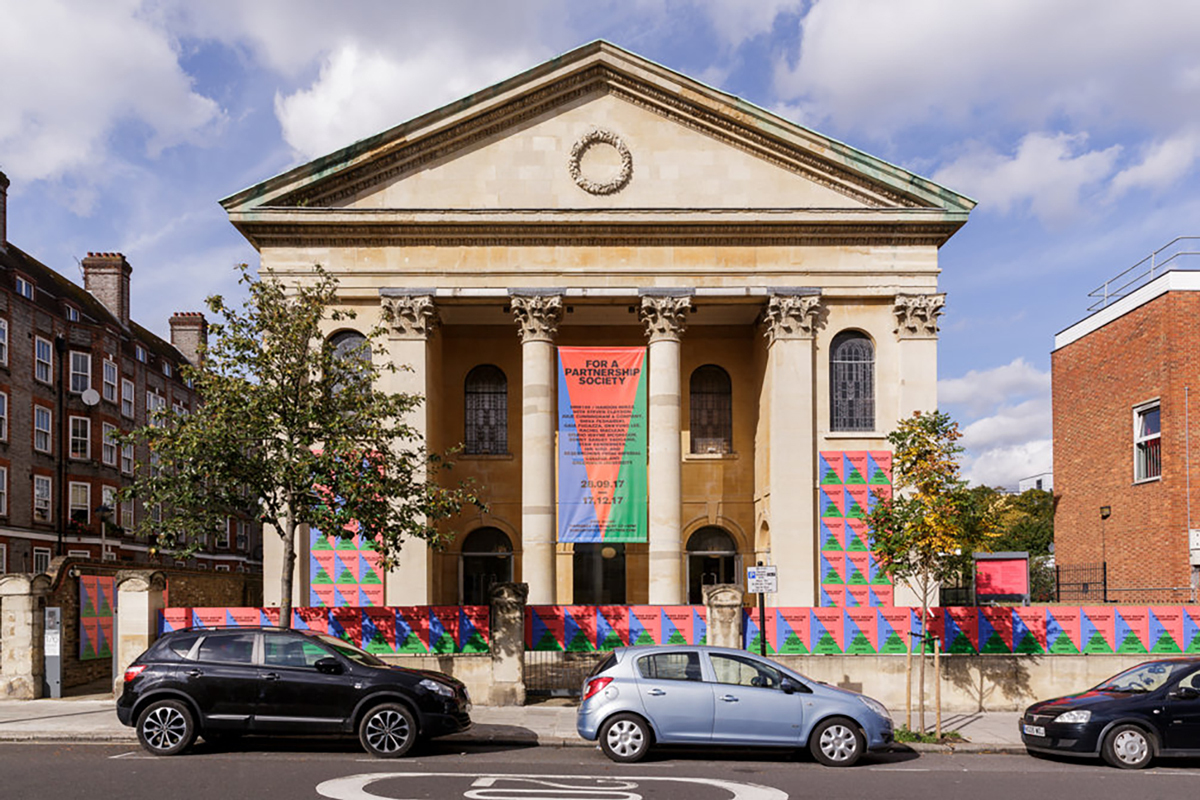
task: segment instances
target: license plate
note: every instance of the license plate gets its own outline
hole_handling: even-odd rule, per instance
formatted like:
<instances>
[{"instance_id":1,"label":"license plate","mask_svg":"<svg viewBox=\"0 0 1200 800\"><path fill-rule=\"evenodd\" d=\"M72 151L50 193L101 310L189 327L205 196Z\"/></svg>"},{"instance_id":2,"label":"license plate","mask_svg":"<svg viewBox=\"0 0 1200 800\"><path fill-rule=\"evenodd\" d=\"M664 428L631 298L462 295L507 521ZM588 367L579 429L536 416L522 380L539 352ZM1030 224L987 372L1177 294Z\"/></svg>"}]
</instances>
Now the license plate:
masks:
<instances>
[{"instance_id":1,"label":"license plate","mask_svg":"<svg viewBox=\"0 0 1200 800\"><path fill-rule=\"evenodd\" d=\"M1045 737L1045 727L1026 724L1023 727L1023 731L1026 735L1038 737Z\"/></svg>"}]
</instances>

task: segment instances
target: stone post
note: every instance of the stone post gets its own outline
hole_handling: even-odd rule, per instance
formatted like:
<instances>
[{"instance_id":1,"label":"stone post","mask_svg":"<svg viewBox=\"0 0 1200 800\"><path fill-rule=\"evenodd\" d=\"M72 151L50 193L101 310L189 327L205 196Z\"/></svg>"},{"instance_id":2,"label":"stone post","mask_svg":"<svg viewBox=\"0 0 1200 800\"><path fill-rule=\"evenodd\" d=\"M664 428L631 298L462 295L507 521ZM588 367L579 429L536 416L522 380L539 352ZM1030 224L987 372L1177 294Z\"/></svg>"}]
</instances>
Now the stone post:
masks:
<instances>
[{"instance_id":1,"label":"stone post","mask_svg":"<svg viewBox=\"0 0 1200 800\"><path fill-rule=\"evenodd\" d=\"M787 565L779 580L779 591L769 603L784 606L817 606L819 581L817 573L817 519L815 511L816 473L814 445L814 334L820 312L821 297L815 293L771 296L765 312L766 334L768 338L767 377L769 396L768 422L770 442L768 465L770 496L771 563Z\"/></svg>"},{"instance_id":2,"label":"stone post","mask_svg":"<svg viewBox=\"0 0 1200 800\"><path fill-rule=\"evenodd\" d=\"M166 577L163 572L150 570L121 570L116 573L117 608L116 631L117 662L113 682L115 696L122 692L124 673L128 666L157 639L159 615L164 606L163 592L166 587Z\"/></svg>"},{"instance_id":3,"label":"stone post","mask_svg":"<svg viewBox=\"0 0 1200 800\"><path fill-rule=\"evenodd\" d=\"M671 605L684 603L682 537L682 475L680 337L686 326L686 316L691 306L690 291L645 295L641 299L640 313L649 340L648 427L649 604Z\"/></svg>"},{"instance_id":4,"label":"stone post","mask_svg":"<svg viewBox=\"0 0 1200 800\"><path fill-rule=\"evenodd\" d=\"M702 589L704 605L707 609L707 644L714 646L742 649L743 590L741 586L734 584L705 585Z\"/></svg>"},{"instance_id":5,"label":"stone post","mask_svg":"<svg viewBox=\"0 0 1200 800\"><path fill-rule=\"evenodd\" d=\"M42 697L45 673L44 656L44 619L45 597L50 588L50 580L46 575L10 574L0 576L0 638L2 642L2 658L0 662L0 698L30 700Z\"/></svg>"},{"instance_id":6,"label":"stone post","mask_svg":"<svg viewBox=\"0 0 1200 800\"><path fill-rule=\"evenodd\" d=\"M522 706L525 701L524 668L525 636L525 610L529 589L526 583L503 582L493 585L490 592L492 628L491 641L492 679L488 701L491 705Z\"/></svg>"},{"instance_id":7,"label":"stone post","mask_svg":"<svg viewBox=\"0 0 1200 800\"><path fill-rule=\"evenodd\" d=\"M557 410L555 405L556 387L555 340L563 312L562 296L555 289L544 293L512 294L511 306L522 343L522 440L521 463L522 519L521 541L522 551L522 576L529 588L528 599L531 604L547 605L556 603L555 435Z\"/></svg>"},{"instance_id":8,"label":"stone post","mask_svg":"<svg viewBox=\"0 0 1200 800\"><path fill-rule=\"evenodd\" d=\"M408 414L405 420L417 434L422 445L427 445L432 409L429 399L430 339L439 321L431 290L380 289L385 319L389 330L386 359L399 368L395 372L381 371L379 383L386 391L419 395L426 400ZM403 554L398 567L384 575L384 595L386 605L425 605L433 599L430 589L431 562L428 545L422 540L405 540Z\"/></svg>"}]
</instances>

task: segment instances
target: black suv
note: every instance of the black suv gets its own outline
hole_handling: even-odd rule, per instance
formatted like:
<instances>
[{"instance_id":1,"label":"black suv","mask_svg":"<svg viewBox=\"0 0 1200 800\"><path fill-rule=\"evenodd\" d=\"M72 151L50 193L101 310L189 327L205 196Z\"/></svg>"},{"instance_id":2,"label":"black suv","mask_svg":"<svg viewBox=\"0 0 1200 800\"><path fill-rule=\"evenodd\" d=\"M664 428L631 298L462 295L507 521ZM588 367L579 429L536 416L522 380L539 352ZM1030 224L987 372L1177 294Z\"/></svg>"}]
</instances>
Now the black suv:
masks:
<instances>
[{"instance_id":1,"label":"black suv","mask_svg":"<svg viewBox=\"0 0 1200 800\"><path fill-rule=\"evenodd\" d=\"M128 668L116 710L121 724L135 726L142 746L155 755L173 755L184 751L199 734L209 741L234 738L242 734L357 734L363 747L376 758L403 757L417 741L468 729L471 704L463 683L443 673L392 666L341 639L318 633L275 628L185 629L165 634Z\"/></svg>"}]
</instances>

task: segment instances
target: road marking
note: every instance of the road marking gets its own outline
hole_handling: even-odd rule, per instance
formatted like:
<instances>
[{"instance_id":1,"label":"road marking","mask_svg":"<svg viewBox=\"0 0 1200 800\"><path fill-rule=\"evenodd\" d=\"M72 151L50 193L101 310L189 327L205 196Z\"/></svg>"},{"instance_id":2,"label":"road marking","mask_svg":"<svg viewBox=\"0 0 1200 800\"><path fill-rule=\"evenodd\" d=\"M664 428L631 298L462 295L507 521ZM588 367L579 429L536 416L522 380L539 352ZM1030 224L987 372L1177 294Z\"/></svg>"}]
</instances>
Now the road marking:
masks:
<instances>
[{"instance_id":1,"label":"road marking","mask_svg":"<svg viewBox=\"0 0 1200 800\"><path fill-rule=\"evenodd\" d=\"M913 772L918 773L929 772L932 770L925 768L911 768L889 767L868 767L869 771L905 772Z\"/></svg>"},{"instance_id":2,"label":"road marking","mask_svg":"<svg viewBox=\"0 0 1200 800\"><path fill-rule=\"evenodd\" d=\"M108 757L110 760L123 758L131 756L137 755L138 751L131 751Z\"/></svg>"},{"instance_id":3,"label":"road marking","mask_svg":"<svg viewBox=\"0 0 1200 800\"><path fill-rule=\"evenodd\" d=\"M593 787L583 787L576 785L521 777L497 776L478 777L472 785L474 789L463 794L469 800L532 800L531 795L541 800L642 800L642 795L627 790L638 788L635 782L611 778L606 784ZM512 786L496 786L497 782L525 784L549 788L530 788L524 785Z\"/></svg>"},{"instance_id":4,"label":"road marking","mask_svg":"<svg viewBox=\"0 0 1200 800\"><path fill-rule=\"evenodd\" d=\"M516 793L500 795L488 795L489 800L519 800L524 797L533 800L583 800L587 797L599 800L615 800L626 797L624 791L638 787L639 782L673 782L686 784L712 786L729 792L734 800L790 800L787 793L773 787L715 779L678 777L647 776L620 778L608 776L485 773L394 772L358 774L324 781L315 788L318 794L332 800L392 800L368 791L368 786L379 781L397 778L452 778L475 779L471 785L485 790L494 786L496 781L524 781L550 787L551 795L542 789L523 789L524 794ZM595 781L592 786L581 785L581 781ZM557 781L572 781L575 783L561 784ZM476 800L469 792L466 797Z\"/></svg>"}]
</instances>

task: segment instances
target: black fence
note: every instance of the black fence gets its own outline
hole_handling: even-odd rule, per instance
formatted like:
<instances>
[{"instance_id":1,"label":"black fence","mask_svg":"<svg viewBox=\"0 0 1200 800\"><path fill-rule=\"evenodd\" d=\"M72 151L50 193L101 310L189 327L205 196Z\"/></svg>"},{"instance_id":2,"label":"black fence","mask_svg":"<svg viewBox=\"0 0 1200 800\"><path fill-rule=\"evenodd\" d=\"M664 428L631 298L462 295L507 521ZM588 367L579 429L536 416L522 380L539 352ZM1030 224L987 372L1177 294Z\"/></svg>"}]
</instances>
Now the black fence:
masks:
<instances>
[{"instance_id":1,"label":"black fence","mask_svg":"<svg viewBox=\"0 0 1200 800\"><path fill-rule=\"evenodd\" d=\"M609 653L601 652L526 651L524 655L524 680L527 696L559 696L580 697L583 682L596 666Z\"/></svg>"},{"instance_id":2,"label":"black fence","mask_svg":"<svg viewBox=\"0 0 1200 800\"><path fill-rule=\"evenodd\" d=\"M1106 603L1110 601L1107 576L1107 565L1103 563L1092 565L1055 566L1054 571L1054 602L1079 603L1085 602Z\"/></svg>"}]
</instances>

